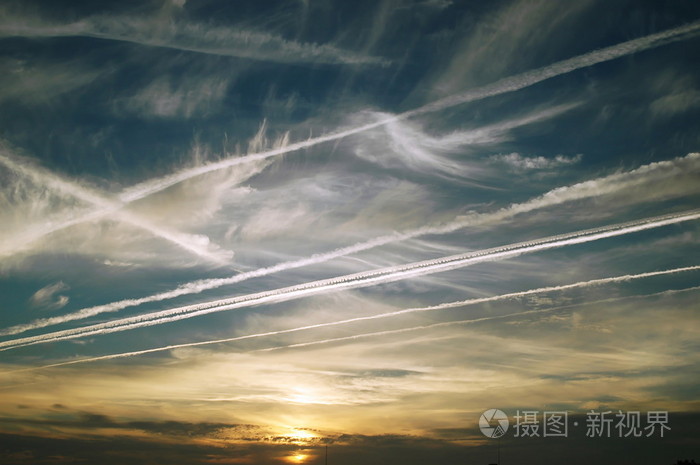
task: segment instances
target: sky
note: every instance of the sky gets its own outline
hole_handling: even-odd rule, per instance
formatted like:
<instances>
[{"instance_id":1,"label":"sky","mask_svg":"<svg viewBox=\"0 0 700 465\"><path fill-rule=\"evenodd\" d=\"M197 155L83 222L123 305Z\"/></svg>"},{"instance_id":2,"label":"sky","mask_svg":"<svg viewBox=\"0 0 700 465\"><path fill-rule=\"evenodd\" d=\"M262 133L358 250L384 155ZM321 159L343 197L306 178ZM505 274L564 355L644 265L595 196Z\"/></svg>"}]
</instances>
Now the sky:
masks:
<instances>
[{"instance_id":1,"label":"sky","mask_svg":"<svg viewBox=\"0 0 700 465\"><path fill-rule=\"evenodd\" d=\"M393 0L347 2L340 0L149 0L143 1L3 0L0 11L0 462L8 464L324 464L389 464L588 463L671 465L682 459L700 460L700 131L700 3L695 1ZM566 413L567 435L545 438L546 412ZM498 439L479 427L497 425L490 409L504 411L509 429ZM616 418L608 433L595 434L594 418ZM619 425L639 412L639 438ZM537 437L528 437L524 412L533 412Z\"/></svg>"}]
</instances>

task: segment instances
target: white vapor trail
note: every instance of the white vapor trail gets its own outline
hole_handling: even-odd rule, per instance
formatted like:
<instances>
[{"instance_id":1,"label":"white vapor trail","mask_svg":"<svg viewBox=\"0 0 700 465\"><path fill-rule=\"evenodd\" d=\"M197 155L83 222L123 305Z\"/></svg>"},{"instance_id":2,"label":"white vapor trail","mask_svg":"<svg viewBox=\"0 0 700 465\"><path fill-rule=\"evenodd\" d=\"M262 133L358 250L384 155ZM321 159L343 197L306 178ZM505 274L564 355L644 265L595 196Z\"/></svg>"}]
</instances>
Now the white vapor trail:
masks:
<instances>
[{"instance_id":1,"label":"white vapor trail","mask_svg":"<svg viewBox=\"0 0 700 465\"><path fill-rule=\"evenodd\" d=\"M486 321L490 321L537 314L548 313L574 307L585 305L614 302L631 298L648 297L700 290L700 285L684 289L663 291L658 293L606 299L593 302L586 302L557 307L524 311L500 315L463 320L443 322L397 329L371 332L346 336L293 344L249 351L249 353L260 352L270 352L285 349L298 348L374 337L383 336L456 325L467 325ZM15 371L30 371L39 369L78 363L95 361L113 358L121 358L122 354L113 354L117 357L107 356L77 360L33 368L21 369ZM138 352L132 355L140 355Z\"/></svg>"},{"instance_id":2,"label":"white vapor trail","mask_svg":"<svg viewBox=\"0 0 700 465\"><path fill-rule=\"evenodd\" d=\"M39 172L38 168L31 169L11 160L0 160L13 169L18 170L22 173L40 182L46 180L56 189L67 193L90 203L97 209L80 212L75 216L68 214L67 218L54 220L47 224L41 224L24 230L20 236L11 241L6 240L0 249L0 256L13 254L26 248L38 240L45 236L82 223L99 220L122 209L132 202L139 199L131 196L128 190L123 192L113 199L103 204L95 201L95 195L77 190L74 186L52 174L45 171ZM264 120L257 133L249 142L249 149L258 150L264 147L268 142L265 136L267 124ZM212 253L204 249L198 244L210 245L207 236L189 236L185 235L182 239L208 254ZM217 254L212 261L220 265L231 260L232 256L232 251L217 250ZM247 172L238 174L237 183L256 174L266 167L268 163L262 163ZM281 147L288 143L288 132L271 142L273 147Z\"/></svg>"},{"instance_id":3,"label":"white vapor trail","mask_svg":"<svg viewBox=\"0 0 700 465\"><path fill-rule=\"evenodd\" d=\"M265 304L282 302L322 293L371 286L469 266L477 263L495 261L533 252L589 242L683 222L700 219L700 211L695 210L676 214L650 218L591 229L477 251L336 277L273 290L175 308L97 324L0 342L0 351L31 345L105 334L162 324L212 313Z\"/></svg>"},{"instance_id":4,"label":"white vapor trail","mask_svg":"<svg viewBox=\"0 0 700 465\"><path fill-rule=\"evenodd\" d=\"M684 39L700 32L700 20L689 24L587 53L540 68L503 79L491 84L445 98L412 110L349 129L290 144L284 147L247 155L242 157L229 158L195 168L183 170L156 180L149 181L133 188L124 200L140 198L162 190L190 178L221 169L256 160L261 160L312 147L324 143L341 139L401 120L428 113L435 112L465 103L519 90L551 78L603 62Z\"/></svg>"},{"instance_id":5,"label":"white vapor trail","mask_svg":"<svg viewBox=\"0 0 700 465\"><path fill-rule=\"evenodd\" d=\"M216 27L211 24L201 24L179 21L158 22L150 18L93 16L73 23L54 25L34 24L24 21L20 18L11 18L4 23L0 23L0 37L85 37L133 43L145 46L166 48L210 55L227 56L285 63L324 63L346 65L389 65L388 61L378 57L362 55L330 45L291 41L271 34L250 30Z\"/></svg>"},{"instance_id":6,"label":"white vapor trail","mask_svg":"<svg viewBox=\"0 0 700 465\"><path fill-rule=\"evenodd\" d=\"M610 284L685 272L700 270L700 265L665 270L597 279L564 285L546 287L482 298L478 298L444 303L432 306L412 308L378 314L304 326L282 330L265 332L213 340L176 344L153 348L74 360L37 367L22 369L15 371L31 371L40 369L130 357L185 348L225 343L285 334L370 320L389 318L400 315L418 312L436 311L444 309L470 306L485 303L513 299L530 295ZM552 311L563 308L562 307L525 311L503 315L460 321L454 321L439 323L431 325L370 333L283 346L257 350L252 352L275 350L321 344L397 332L402 332L448 325L470 323ZM700 287L694 287L686 290L700 289Z\"/></svg>"},{"instance_id":7,"label":"white vapor trail","mask_svg":"<svg viewBox=\"0 0 700 465\"><path fill-rule=\"evenodd\" d=\"M275 157L315 146L324 143L341 139L398 121L420 115L438 111L465 103L519 90L551 78L586 67L688 38L700 32L700 20L689 24L587 53L540 68L503 79L491 84L447 97L415 109L363 125L271 149L238 157L227 158L197 167L182 170L166 176L141 183L126 190L119 196L119 200L126 204L161 191L181 182L204 174L242 164ZM94 218L93 214L85 216L83 220L75 219L68 222L72 225L90 218ZM62 229L61 225L56 225L52 231ZM109 213L107 210L95 215L99 216Z\"/></svg>"},{"instance_id":8,"label":"white vapor trail","mask_svg":"<svg viewBox=\"0 0 700 465\"><path fill-rule=\"evenodd\" d=\"M441 225L426 226L413 230L378 237L373 239L312 256L280 263L272 266L246 272L225 278L217 278L190 282L171 290L139 298L127 299L84 309L64 315L36 320L29 323L10 327L0 331L0 335L13 335L27 331L86 318L152 302L157 302L241 282L246 280L315 264L323 263L333 259L360 252L391 243L430 234L442 234L451 232L470 226L496 222L521 214L571 201L609 194L648 183L650 178L657 181L697 169L700 159L700 153L691 153L685 157L644 165L632 171L619 173L569 186L557 188L526 202L515 204L490 213L472 214Z\"/></svg>"},{"instance_id":9,"label":"white vapor trail","mask_svg":"<svg viewBox=\"0 0 700 465\"><path fill-rule=\"evenodd\" d=\"M13 171L31 179L40 184L88 203L98 208L102 214L113 213L120 220L145 230L156 236L166 240L191 253L210 262L220 265L225 264L229 261L221 255L214 254L198 244L203 242L194 236L168 230L153 224L147 220L131 213L121 210L122 204L113 201L87 188L65 180L56 175L25 163L20 163L8 155L0 153L0 162ZM20 248L19 244L9 245L6 249L16 252ZM27 233L23 233L23 242L27 243ZM232 256L232 252L225 255L229 260ZM42 234L47 230L43 229Z\"/></svg>"}]
</instances>

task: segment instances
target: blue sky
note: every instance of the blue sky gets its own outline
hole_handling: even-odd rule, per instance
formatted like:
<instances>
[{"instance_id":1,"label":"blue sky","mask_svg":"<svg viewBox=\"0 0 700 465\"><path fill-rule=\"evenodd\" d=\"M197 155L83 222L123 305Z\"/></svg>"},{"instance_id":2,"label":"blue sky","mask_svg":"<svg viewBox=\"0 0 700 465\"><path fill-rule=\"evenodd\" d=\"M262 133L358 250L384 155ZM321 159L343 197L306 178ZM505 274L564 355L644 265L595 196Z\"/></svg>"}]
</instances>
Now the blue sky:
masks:
<instances>
[{"instance_id":1,"label":"blue sky","mask_svg":"<svg viewBox=\"0 0 700 465\"><path fill-rule=\"evenodd\" d=\"M582 435L551 443L552 459L586 463L580 451L595 451L597 462L671 463L696 451L698 340L699 217L700 5L688 0L668 2L383 0L379 2L182 0L134 2L32 1L4 1L0 6L0 342L0 433L4 463L96 461L152 463L151 449L172 463L318 463L327 444L339 463L425 463L488 463L495 444L478 432L478 416L490 407L507 411L560 409L579 419L589 410L672 412L668 437L635 440L635 456L624 455L630 442L586 440ZM506 437L503 455L533 464L546 443Z\"/></svg>"}]
</instances>

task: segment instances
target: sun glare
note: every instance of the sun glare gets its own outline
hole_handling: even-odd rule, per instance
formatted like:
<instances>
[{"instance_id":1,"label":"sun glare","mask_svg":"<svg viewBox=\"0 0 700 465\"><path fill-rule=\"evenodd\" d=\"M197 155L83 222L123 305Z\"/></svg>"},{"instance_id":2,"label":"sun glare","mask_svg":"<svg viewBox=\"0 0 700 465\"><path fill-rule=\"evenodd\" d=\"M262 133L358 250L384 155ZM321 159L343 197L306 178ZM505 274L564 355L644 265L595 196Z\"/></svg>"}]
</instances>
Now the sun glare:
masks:
<instances>
[{"instance_id":1,"label":"sun glare","mask_svg":"<svg viewBox=\"0 0 700 465\"><path fill-rule=\"evenodd\" d=\"M309 457L307 454L299 453L296 454L291 456L288 461L291 463L296 464L301 464L306 463L306 462Z\"/></svg>"},{"instance_id":2,"label":"sun glare","mask_svg":"<svg viewBox=\"0 0 700 465\"><path fill-rule=\"evenodd\" d=\"M311 432L306 430L293 428L291 434L289 435L296 439L301 440L306 440L314 438L318 437L317 436L317 435Z\"/></svg>"}]
</instances>

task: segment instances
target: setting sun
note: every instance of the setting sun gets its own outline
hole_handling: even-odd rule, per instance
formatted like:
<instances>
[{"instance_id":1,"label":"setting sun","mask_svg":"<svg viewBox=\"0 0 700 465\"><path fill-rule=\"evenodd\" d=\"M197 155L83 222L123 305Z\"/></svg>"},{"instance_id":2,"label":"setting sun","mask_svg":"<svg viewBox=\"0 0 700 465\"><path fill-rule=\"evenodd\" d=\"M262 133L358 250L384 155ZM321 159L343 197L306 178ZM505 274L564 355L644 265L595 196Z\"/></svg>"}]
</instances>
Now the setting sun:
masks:
<instances>
[{"instance_id":1,"label":"setting sun","mask_svg":"<svg viewBox=\"0 0 700 465\"><path fill-rule=\"evenodd\" d=\"M299 453L298 453L288 458L290 463L299 464L305 463L309 456L305 454Z\"/></svg>"},{"instance_id":2,"label":"setting sun","mask_svg":"<svg viewBox=\"0 0 700 465\"><path fill-rule=\"evenodd\" d=\"M312 439L317 437L317 435L307 430L301 429L293 428L291 433L290 436L298 440L305 440Z\"/></svg>"}]
</instances>

